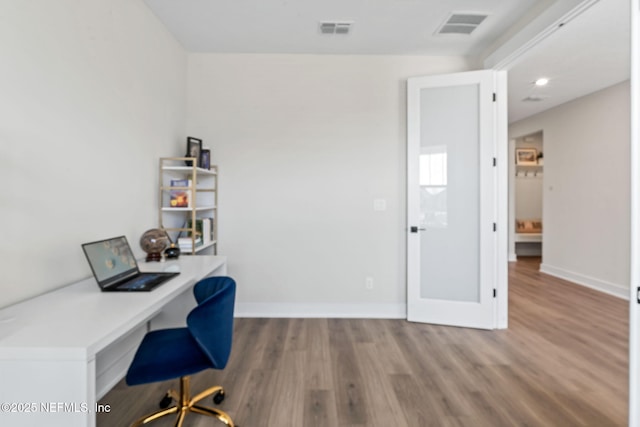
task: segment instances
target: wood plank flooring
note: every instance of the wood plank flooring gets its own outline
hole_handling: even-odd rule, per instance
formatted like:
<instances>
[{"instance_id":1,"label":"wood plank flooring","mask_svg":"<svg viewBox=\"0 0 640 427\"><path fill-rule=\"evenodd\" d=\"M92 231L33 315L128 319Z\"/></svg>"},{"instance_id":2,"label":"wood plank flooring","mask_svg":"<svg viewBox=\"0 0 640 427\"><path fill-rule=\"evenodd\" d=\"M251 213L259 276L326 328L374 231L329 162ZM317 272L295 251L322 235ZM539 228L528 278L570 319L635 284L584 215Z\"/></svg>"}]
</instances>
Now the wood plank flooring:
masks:
<instances>
[{"instance_id":1,"label":"wood plank flooring","mask_svg":"<svg viewBox=\"0 0 640 427\"><path fill-rule=\"evenodd\" d=\"M626 425L628 390L628 307L625 301L539 273L537 260L524 260L510 265L510 310L508 330L488 331L410 323L402 320L320 319L236 319L231 361L224 371L207 371L192 377L192 390L198 391L216 383L226 387L227 398L219 407L229 413L240 427L339 427L512 426L586 426L601 427ZM126 426L137 417L155 410L164 391L177 383L167 382L133 387L120 383L102 399L100 403L111 404L112 412L98 415L98 427ZM191 414L184 426L217 426L222 424L210 418ZM150 424L157 426L173 426L173 418Z\"/></svg>"}]
</instances>

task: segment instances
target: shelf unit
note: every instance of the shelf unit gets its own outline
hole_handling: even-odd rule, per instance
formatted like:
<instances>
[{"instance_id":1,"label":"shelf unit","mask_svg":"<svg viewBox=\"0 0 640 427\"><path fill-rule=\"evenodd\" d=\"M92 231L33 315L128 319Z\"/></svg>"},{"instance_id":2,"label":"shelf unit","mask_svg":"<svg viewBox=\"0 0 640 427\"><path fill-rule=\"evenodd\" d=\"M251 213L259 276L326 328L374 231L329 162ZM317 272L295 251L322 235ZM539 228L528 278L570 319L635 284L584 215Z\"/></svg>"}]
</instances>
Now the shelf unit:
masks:
<instances>
[{"instance_id":1,"label":"shelf unit","mask_svg":"<svg viewBox=\"0 0 640 427\"><path fill-rule=\"evenodd\" d=\"M190 237L190 249L181 248L181 253L193 255L200 254L217 254L218 217L217 210L217 197L218 169L215 165L208 169L204 169L196 166L197 159L189 157L168 157L160 158L159 167L160 184L159 205L159 226L167 232L173 242L178 245L178 237ZM188 205L183 207L172 206L171 201L176 199L176 195L184 196ZM209 221L211 225L210 233L205 232L207 227L203 227L202 233L196 229L199 221ZM197 245L197 238L200 234L202 243ZM176 185L178 181L184 181L180 184L185 184L185 179L187 185ZM186 166L189 162L193 166Z\"/></svg>"},{"instance_id":2,"label":"shelf unit","mask_svg":"<svg viewBox=\"0 0 640 427\"><path fill-rule=\"evenodd\" d=\"M539 194L540 204L542 201L542 180L544 169L543 159L539 159L536 164L528 165L520 165L516 164L515 171L516 181L515 186L516 190L516 198L521 197L526 200L536 200L530 192L534 189L530 186L535 186L538 191L534 194ZM535 233L518 233L517 228L514 237L514 251L517 256L538 256L542 255L543 234L541 232ZM537 218L542 218L542 212L538 215L527 215L520 219ZM516 206L516 219L518 219L518 209ZM523 190L528 190L530 193L523 193Z\"/></svg>"}]
</instances>

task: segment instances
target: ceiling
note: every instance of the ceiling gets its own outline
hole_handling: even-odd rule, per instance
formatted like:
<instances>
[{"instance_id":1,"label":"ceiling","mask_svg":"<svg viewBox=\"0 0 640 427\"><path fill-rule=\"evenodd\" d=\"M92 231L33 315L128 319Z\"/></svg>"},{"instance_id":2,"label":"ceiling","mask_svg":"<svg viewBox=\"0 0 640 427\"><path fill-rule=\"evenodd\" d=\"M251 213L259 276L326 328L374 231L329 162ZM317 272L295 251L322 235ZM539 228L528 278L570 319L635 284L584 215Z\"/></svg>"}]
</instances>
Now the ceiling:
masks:
<instances>
[{"instance_id":1,"label":"ceiling","mask_svg":"<svg viewBox=\"0 0 640 427\"><path fill-rule=\"evenodd\" d=\"M179 0L144 0L188 52L247 53L365 54L465 56L478 63L520 29L530 27L562 2L565 12L584 0ZM594 5L559 29L511 64L509 70L509 122L515 121L629 78L629 0L596 0ZM484 14L489 16L469 35L435 34L452 13ZM320 34L319 24L326 21L353 23L350 35ZM547 88L535 89L532 82L543 75L551 80ZM528 97L541 100L523 102Z\"/></svg>"},{"instance_id":2,"label":"ceiling","mask_svg":"<svg viewBox=\"0 0 640 427\"><path fill-rule=\"evenodd\" d=\"M601 0L537 45L519 60L509 71L509 123L516 121L628 79L630 75L630 13L628 0ZM550 79L546 87L536 87L533 82L542 76ZM535 101L522 101L526 98L539 99Z\"/></svg>"},{"instance_id":3,"label":"ceiling","mask_svg":"<svg viewBox=\"0 0 640 427\"><path fill-rule=\"evenodd\" d=\"M478 55L503 33L529 13L536 13L542 4L548 4L548 0L312 0L145 0L147 4L189 52L278 53L338 54L357 54ZM489 15L471 35L438 35L434 34L452 12L480 13ZM353 32L348 35L321 35L317 26L324 21L353 21Z\"/></svg>"}]
</instances>

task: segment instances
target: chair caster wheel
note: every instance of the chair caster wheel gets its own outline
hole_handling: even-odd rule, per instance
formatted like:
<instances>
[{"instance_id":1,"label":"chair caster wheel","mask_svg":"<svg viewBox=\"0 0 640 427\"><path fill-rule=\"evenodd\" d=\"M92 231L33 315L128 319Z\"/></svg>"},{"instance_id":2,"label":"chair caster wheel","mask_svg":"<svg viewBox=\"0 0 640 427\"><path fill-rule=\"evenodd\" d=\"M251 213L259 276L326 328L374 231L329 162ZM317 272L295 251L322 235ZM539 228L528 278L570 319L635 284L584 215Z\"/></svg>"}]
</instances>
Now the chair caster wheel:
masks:
<instances>
[{"instance_id":1,"label":"chair caster wheel","mask_svg":"<svg viewBox=\"0 0 640 427\"><path fill-rule=\"evenodd\" d=\"M165 409L169 407L173 400L171 396L168 394L166 394L159 403L160 410L161 409Z\"/></svg>"},{"instance_id":2,"label":"chair caster wheel","mask_svg":"<svg viewBox=\"0 0 640 427\"><path fill-rule=\"evenodd\" d=\"M223 402L225 398L225 394L224 391L218 391L213 397L213 401L215 404L219 404Z\"/></svg>"}]
</instances>

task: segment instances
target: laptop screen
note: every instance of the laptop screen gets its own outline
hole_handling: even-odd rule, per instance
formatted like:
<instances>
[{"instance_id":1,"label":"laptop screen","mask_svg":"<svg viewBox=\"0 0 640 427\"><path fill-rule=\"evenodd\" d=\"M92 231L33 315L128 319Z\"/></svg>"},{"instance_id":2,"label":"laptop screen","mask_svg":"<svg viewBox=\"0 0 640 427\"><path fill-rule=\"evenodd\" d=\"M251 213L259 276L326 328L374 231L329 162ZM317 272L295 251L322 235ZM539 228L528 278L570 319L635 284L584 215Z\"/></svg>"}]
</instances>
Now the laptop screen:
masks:
<instances>
[{"instance_id":1,"label":"laptop screen","mask_svg":"<svg viewBox=\"0 0 640 427\"><path fill-rule=\"evenodd\" d=\"M121 278L129 276L138 273L138 269L137 264L125 236L121 236L113 238L95 242L83 244L82 246L97 282L102 286L111 284Z\"/></svg>"}]
</instances>

